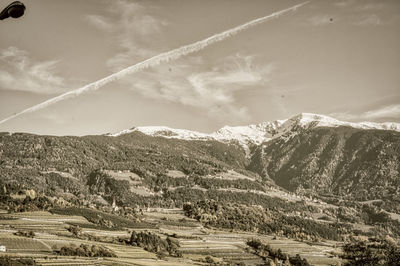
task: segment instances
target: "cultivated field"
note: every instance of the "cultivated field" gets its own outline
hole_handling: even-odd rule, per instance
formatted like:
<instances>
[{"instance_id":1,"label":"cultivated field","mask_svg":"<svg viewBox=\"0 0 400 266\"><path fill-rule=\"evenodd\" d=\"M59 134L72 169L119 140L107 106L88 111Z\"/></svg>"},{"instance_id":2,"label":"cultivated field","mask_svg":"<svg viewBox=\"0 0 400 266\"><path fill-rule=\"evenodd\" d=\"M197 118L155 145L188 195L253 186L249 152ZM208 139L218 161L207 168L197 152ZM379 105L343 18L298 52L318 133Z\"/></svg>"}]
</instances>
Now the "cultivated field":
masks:
<instances>
[{"instance_id":1,"label":"cultivated field","mask_svg":"<svg viewBox=\"0 0 400 266\"><path fill-rule=\"evenodd\" d=\"M247 265L257 265L263 263L262 259L250 251L245 244L249 238L257 238L261 239L275 248L292 255L300 254L314 265L336 265L340 260L333 257L332 252L337 252L335 246L339 243L329 242L309 244L288 239L269 236L258 235L254 233L217 230L204 227L196 220L185 217L181 209L152 209L143 214L143 221L155 225L153 229L133 228L125 228L121 230L101 230L81 216L60 215L42 211L38 212L28 212L9 214L0 211L0 245L6 245L7 252L0 254L15 257L33 257L37 263L44 265L172 265L207 265L204 260L208 255L216 262L220 261L243 262ZM182 258L164 257L160 260L155 253L148 252L142 248L111 241L116 238L129 239L131 231L144 231L150 231L165 239L168 235L179 242L179 250L182 254ZM78 246L82 244L91 245L100 245L115 252L117 258L95 258L72 256L60 256L55 251L72 244ZM79 224L83 234L98 237L109 242L98 242L91 240L76 238L68 229L71 224ZM13 233L21 231L34 231L34 237L17 236Z\"/></svg>"}]
</instances>

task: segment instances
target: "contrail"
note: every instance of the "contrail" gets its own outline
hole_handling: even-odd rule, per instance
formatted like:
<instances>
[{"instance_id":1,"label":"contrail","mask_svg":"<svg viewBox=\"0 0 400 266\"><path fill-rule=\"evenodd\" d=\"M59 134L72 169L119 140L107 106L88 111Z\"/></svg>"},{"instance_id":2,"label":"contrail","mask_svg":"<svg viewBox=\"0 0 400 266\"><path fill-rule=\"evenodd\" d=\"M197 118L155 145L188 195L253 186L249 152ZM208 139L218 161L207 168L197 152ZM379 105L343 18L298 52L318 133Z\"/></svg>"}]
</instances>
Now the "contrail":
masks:
<instances>
[{"instance_id":1,"label":"contrail","mask_svg":"<svg viewBox=\"0 0 400 266\"><path fill-rule=\"evenodd\" d=\"M33 112L47 107L48 106L69 98L76 97L85 92L98 90L100 88L113 81L120 79L125 76L160 64L166 62L177 59L181 57L201 50L212 44L222 41L239 33L240 32L280 16L288 12L293 11L302 6L310 2L308 1L294 6L251 21L220 33L214 35L203 40L168 51L155 56L110 75L106 77L86 85L82 87L65 93L40 103L4 119L0 121L0 125L23 114Z\"/></svg>"}]
</instances>

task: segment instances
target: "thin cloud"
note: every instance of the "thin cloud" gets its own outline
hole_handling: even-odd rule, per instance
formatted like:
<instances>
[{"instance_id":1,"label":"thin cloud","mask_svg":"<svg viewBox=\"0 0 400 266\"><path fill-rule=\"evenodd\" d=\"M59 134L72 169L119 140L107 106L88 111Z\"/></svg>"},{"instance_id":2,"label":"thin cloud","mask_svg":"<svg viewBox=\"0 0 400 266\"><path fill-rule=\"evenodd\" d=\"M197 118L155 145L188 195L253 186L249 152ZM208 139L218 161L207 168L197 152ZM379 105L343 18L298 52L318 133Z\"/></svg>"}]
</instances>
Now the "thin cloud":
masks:
<instances>
[{"instance_id":1,"label":"thin cloud","mask_svg":"<svg viewBox=\"0 0 400 266\"><path fill-rule=\"evenodd\" d=\"M346 0L348 1L337 1L333 3L334 6L341 7L346 7L353 3L355 1L351 0Z\"/></svg>"},{"instance_id":2,"label":"thin cloud","mask_svg":"<svg viewBox=\"0 0 400 266\"><path fill-rule=\"evenodd\" d=\"M333 2L333 3L334 6L342 8L347 7L355 8L358 11L364 11L379 10L383 8L384 4L384 3L375 0L369 1L365 1L346 0L342 0Z\"/></svg>"},{"instance_id":3,"label":"thin cloud","mask_svg":"<svg viewBox=\"0 0 400 266\"><path fill-rule=\"evenodd\" d=\"M54 60L48 61L37 62L28 57L28 53L15 47L10 47L0 51L0 60L1 64L0 75L0 89L10 90L25 91L43 94L49 94L58 93L64 91L65 89L64 79L56 74L56 66L58 62Z\"/></svg>"},{"instance_id":4,"label":"thin cloud","mask_svg":"<svg viewBox=\"0 0 400 266\"><path fill-rule=\"evenodd\" d=\"M259 67L254 64L254 57L250 56L235 55L227 57L220 61L210 70L207 71L201 70L205 63L201 57L190 57L180 64L176 64L167 68L163 67L158 68L152 71L148 71L128 78L125 82L132 84L132 90L150 98L166 100L172 102L205 110L209 116L215 117L222 120L228 117L246 121L250 117L245 106L239 106L235 98L235 92L242 90L249 90L255 86L264 84L269 81L270 74L273 70L272 64L263 67Z\"/></svg>"},{"instance_id":5,"label":"thin cloud","mask_svg":"<svg viewBox=\"0 0 400 266\"><path fill-rule=\"evenodd\" d=\"M383 118L393 117L394 118L399 118L400 116L400 105L392 105L390 106L382 107L382 108L365 112L363 115L366 118L374 119Z\"/></svg>"},{"instance_id":6,"label":"thin cloud","mask_svg":"<svg viewBox=\"0 0 400 266\"><path fill-rule=\"evenodd\" d=\"M110 31L113 29L113 25L112 24L106 17L98 15L86 15L85 18L88 23L101 30L106 31Z\"/></svg>"},{"instance_id":7,"label":"thin cloud","mask_svg":"<svg viewBox=\"0 0 400 266\"><path fill-rule=\"evenodd\" d=\"M347 112L343 113L335 113L329 114L332 116L342 120L350 120L348 121L357 120L369 120L390 119L399 119L400 117L400 104L396 104L394 105L384 106L373 110L369 110L359 114L352 114Z\"/></svg>"},{"instance_id":8,"label":"thin cloud","mask_svg":"<svg viewBox=\"0 0 400 266\"><path fill-rule=\"evenodd\" d=\"M383 23L383 22L378 15L374 14L369 15L365 16L360 20L353 23L356 25L361 26L371 26L369 25L375 26L382 25Z\"/></svg>"},{"instance_id":9,"label":"thin cloud","mask_svg":"<svg viewBox=\"0 0 400 266\"><path fill-rule=\"evenodd\" d=\"M316 26L321 26L332 23L331 22L332 16L327 14L319 14L321 15L316 15L308 19L308 22L313 25ZM334 19L337 20L337 18Z\"/></svg>"},{"instance_id":10,"label":"thin cloud","mask_svg":"<svg viewBox=\"0 0 400 266\"><path fill-rule=\"evenodd\" d=\"M337 7L342 9L343 14L342 15L344 21L347 21L351 24L357 26L378 26L382 25L391 24L397 20L398 16L392 14L392 7L385 1L366 1L368 0L362 1L349 0L345 1L333 2L333 5Z\"/></svg>"},{"instance_id":11,"label":"thin cloud","mask_svg":"<svg viewBox=\"0 0 400 266\"><path fill-rule=\"evenodd\" d=\"M380 10L384 7L384 4L383 3L375 2L370 2L372 3L367 3L363 5L362 5L358 8L363 11Z\"/></svg>"},{"instance_id":12,"label":"thin cloud","mask_svg":"<svg viewBox=\"0 0 400 266\"><path fill-rule=\"evenodd\" d=\"M40 118L43 119L47 120L54 124L60 125L64 125L66 121L62 116L58 114L53 112L51 113L45 112L47 113L44 113L40 114Z\"/></svg>"},{"instance_id":13,"label":"thin cloud","mask_svg":"<svg viewBox=\"0 0 400 266\"><path fill-rule=\"evenodd\" d=\"M107 66L114 71L117 71L136 61L140 61L144 59L152 56L162 50L158 46L163 43L162 41L155 43L154 36L161 38L161 30L167 23L156 18L149 13L154 11L135 2L119 0L121 1L112 1L109 8L110 12L108 17L92 14L84 16L87 22L98 29L105 31L110 37L110 45L117 45L119 50L117 54L107 61Z\"/></svg>"}]
</instances>

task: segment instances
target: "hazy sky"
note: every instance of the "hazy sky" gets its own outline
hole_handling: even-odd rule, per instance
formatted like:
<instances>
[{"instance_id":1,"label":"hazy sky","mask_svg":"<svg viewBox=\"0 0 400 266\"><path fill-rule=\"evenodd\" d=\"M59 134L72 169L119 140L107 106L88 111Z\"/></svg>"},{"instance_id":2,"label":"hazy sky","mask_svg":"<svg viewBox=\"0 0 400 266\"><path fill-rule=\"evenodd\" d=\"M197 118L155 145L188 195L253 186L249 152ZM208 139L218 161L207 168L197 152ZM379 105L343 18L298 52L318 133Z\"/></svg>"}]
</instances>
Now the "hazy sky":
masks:
<instances>
[{"instance_id":1,"label":"hazy sky","mask_svg":"<svg viewBox=\"0 0 400 266\"><path fill-rule=\"evenodd\" d=\"M69 135L98 134L114 132L134 126L161 125L210 132L226 125L242 125L287 118L302 112L325 114L347 121L400 121L400 1L396 0L337 0L315 0L296 11L257 26L191 55L126 77L96 91L63 101L39 111L21 116L0 125L0 131L18 131L45 134ZM143 1L90 0L22 0L27 7L26 14L19 19L7 19L0 22L0 120L57 95L80 87L153 56L208 37L212 35L301 2L292 0L150 0ZM0 0L1 8L13 1Z\"/></svg>"}]
</instances>

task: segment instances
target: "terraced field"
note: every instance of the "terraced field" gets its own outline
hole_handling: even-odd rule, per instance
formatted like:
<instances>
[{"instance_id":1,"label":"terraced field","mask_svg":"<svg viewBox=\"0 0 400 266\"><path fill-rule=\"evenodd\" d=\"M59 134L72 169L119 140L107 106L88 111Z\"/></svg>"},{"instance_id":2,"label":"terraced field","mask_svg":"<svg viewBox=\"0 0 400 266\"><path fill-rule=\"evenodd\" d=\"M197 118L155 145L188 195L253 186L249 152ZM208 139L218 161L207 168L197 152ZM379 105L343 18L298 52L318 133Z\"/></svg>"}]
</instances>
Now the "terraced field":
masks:
<instances>
[{"instance_id":1,"label":"terraced field","mask_svg":"<svg viewBox=\"0 0 400 266\"><path fill-rule=\"evenodd\" d=\"M210 256L216 261L243 262L247 265L255 265L262 264L263 260L251 252L246 245L246 241L250 238L257 238L261 239L272 247L292 255L300 254L314 265L335 265L341 261L330 254L338 250L334 247L339 243L329 242L308 244L284 238L278 238L271 236L266 236L245 232L231 232L206 228L195 220L185 217L181 209L154 209L144 213L143 220L158 225L154 228L147 229L139 228L127 228L123 230L111 231L98 229L82 216L72 216L52 214L48 212L30 212L10 214L0 211L0 245L7 246L7 252L0 255L6 255L14 257L33 257L37 263L44 265L156 265L205 265L204 261L205 257ZM115 243L111 243L114 236L129 239L132 230L137 231L147 230L157 234L162 238L169 236L177 240L179 244L179 250L182 254L182 258L166 257L158 260L156 254L146 251L142 248ZM100 245L113 251L118 256L114 258L94 258L57 255L54 251L71 244L78 246L82 244L91 245ZM69 223L78 224L82 227L82 233L101 238L111 242L98 242L75 238L68 230ZM36 234L32 238L13 235L20 230L32 231Z\"/></svg>"},{"instance_id":2,"label":"terraced field","mask_svg":"<svg viewBox=\"0 0 400 266\"><path fill-rule=\"evenodd\" d=\"M336 247L341 243L330 241L326 241L318 243L311 243L295 241L290 239L284 238L279 238L268 236L259 237L269 244L272 248L277 249L281 249L285 253L293 255L298 254L302 256L300 257L306 258L309 263L313 265L339 265L343 261L332 254L336 254L340 253L340 249Z\"/></svg>"},{"instance_id":3,"label":"terraced field","mask_svg":"<svg viewBox=\"0 0 400 266\"><path fill-rule=\"evenodd\" d=\"M33 253L44 252L50 252L52 251L51 247L39 239L32 239L24 237L15 236L11 234L2 232L1 234L0 232L0 241L1 245L5 245L7 248L7 252L11 252L11 253L15 252L22 253L30 253L35 252Z\"/></svg>"},{"instance_id":4,"label":"terraced field","mask_svg":"<svg viewBox=\"0 0 400 266\"><path fill-rule=\"evenodd\" d=\"M144 215L153 222L158 220L161 224L158 230L167 235L175 235L179 240L180 250L185 258L189 258L195 260L209 256L239 263L243 262L247 265L254 265L263 264L263 261L257 256L246 250L246 243L248 239L255 238L261 239L275 249L280 249L284 252L292 256L298 254L307 259L313 265L338 265L342 260L332 255L341 251L335 247L341 244L333 241L328 242L310 243L295 241L287 238L261 235L255 233L243 232L230 232L205 228L195 220L184 217L182 210L176 209L170 209L163 212L147 213ZM181 223L177 226L162 224L163 221ZM185 219L191 226L186 226L180 220Z\"/></svg>"}]
</instances>

